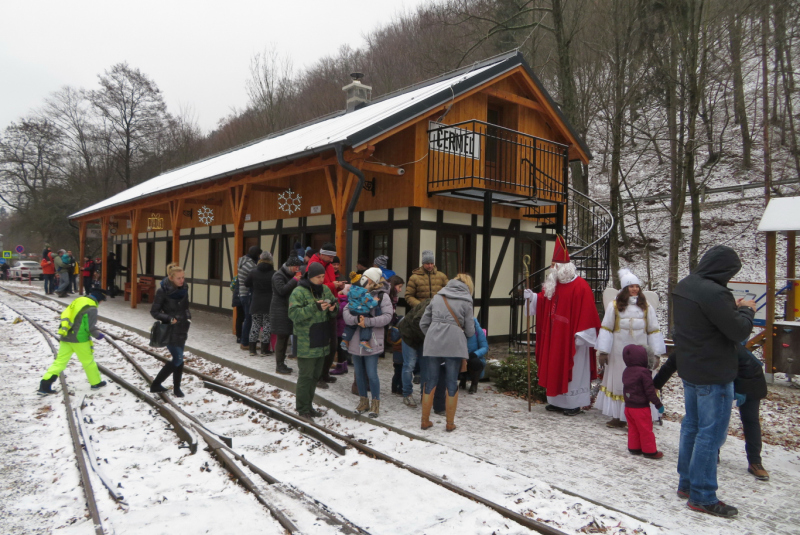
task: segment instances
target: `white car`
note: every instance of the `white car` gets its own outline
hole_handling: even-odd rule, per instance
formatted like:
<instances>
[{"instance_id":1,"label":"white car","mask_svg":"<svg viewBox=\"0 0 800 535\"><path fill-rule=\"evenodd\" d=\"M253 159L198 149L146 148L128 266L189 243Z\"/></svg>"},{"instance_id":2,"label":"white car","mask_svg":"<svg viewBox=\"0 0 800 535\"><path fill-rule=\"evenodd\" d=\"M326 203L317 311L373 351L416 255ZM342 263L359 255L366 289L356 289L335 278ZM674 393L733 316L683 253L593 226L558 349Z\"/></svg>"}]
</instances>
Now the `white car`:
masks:
<instances>
[{"instance_id":1,"label":"white car","mask_svg":"<svg viewBox=\"0 0 800 535\"><path fill-rule=\"evenodd\" d=\"M26 280L36 278L43 281L43 275L40 263L33 261L16 261L9 271L9 277L13 280Z\"/></svg>"}]
</instances>

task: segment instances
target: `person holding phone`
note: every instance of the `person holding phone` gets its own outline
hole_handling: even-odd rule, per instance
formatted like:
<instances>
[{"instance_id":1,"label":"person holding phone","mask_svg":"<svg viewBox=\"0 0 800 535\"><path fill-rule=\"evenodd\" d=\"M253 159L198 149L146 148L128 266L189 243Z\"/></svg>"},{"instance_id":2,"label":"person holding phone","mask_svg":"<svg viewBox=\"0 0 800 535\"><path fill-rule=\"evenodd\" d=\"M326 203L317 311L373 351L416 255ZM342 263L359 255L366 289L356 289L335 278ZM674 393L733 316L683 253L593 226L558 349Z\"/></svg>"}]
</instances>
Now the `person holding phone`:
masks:
<instances>
[{"instance_id":1,"label":"person holding phone","mask_svg":"<svg viewBox=\"0 0 800 535\"><path fill-rule=\"evenodd\" d=\"M308 420L323 414L314 409L312 403L319 380L323 372L323 367L335 334L331 320L335 320L338 306L330 289L324 285L325 269L320 263L315 262L310 264L290 296L289 301L288 315L293 324L293 333L297 340L298 353L297 358L299 370L296 388L296 411L302 417Z\"/></svg>"}]
</instances>

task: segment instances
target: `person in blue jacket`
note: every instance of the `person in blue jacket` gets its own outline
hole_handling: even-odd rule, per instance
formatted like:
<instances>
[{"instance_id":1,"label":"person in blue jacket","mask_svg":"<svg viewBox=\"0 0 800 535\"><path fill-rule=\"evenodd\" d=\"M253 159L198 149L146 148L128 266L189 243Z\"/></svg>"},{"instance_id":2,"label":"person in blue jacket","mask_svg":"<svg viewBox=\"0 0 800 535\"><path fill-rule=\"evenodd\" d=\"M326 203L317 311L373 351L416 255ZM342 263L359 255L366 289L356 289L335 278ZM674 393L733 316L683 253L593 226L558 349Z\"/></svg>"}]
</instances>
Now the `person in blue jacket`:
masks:
<instances>
[{"instance_id":1,"label":"person in blue jacket","mask_svg":"<svg viewBox=\"0 0 800 535\"><path fill-rule=\"evenodd\" d=\"M460 374L460 389L466 389L466 382L468 378L472 380L469 390L469 394L476 394L478 386L478 381L483 378L485 372L486 362L486 357L489 348L486 336L477 319L474 319L475 329L475 335L467 340L469 355L467 363L467 371Z\"/></svg>"},{"instance_id":2,"label":"person in blue jacket","mask_svg":"<svg viewBox=\"0 0 800 535\"><path fill-rule=\"evenodd\" d=\"M468 354L467 367L467 371L460 374L460 388L466 389L466 379L470 377L472 381L468 393L473 394L477 393L478 381L484 376L486 364L486 356L488 353L488 342L485 334L477 319L473 318L475 329L475 335L467 339ZM445 384L441 373L434 398L433 410L435 414L440 415L444 414L445 410Z\"/></svg>"}]
</instances>

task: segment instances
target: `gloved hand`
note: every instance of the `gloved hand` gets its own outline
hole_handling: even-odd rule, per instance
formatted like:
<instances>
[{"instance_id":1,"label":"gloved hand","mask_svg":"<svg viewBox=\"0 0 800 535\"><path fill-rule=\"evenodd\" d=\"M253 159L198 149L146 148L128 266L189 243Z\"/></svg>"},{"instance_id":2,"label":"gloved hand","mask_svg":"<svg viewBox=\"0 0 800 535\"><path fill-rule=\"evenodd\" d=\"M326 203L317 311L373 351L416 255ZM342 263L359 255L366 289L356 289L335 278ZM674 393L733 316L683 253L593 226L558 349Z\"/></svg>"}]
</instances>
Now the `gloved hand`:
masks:
<instances>
[{"instance_id":1,"label":"gloved hand","mask_svg":"<svg viewBox=\"0 0 800 535\"><path fill-rule=\"evenodd\" d=\"M734 395L736 403L737 408L741 406L745 403L746 399L746 395L745 394L735 393Z\"/></svg>"},{"instance_id":2,"label":"gloved hand","mask_svg":"<svg viewBox=\"0 0 800 535\"><path fill-rule=\"evenodd\" d=\"M659 415L660 414L664 414L665 410L665 408L662 404L662 406L658 408Z\"/></svg>"},{"instance_id":3,"label":"gloved hand","mask_svg":"<svg viewBox=\"0 0 800 535\"><path fill-rule=\"evenodd\" d=\"M598 359L598 365L600 366L604 366L608 364L608 355L609 354L600 352L597 357Z\"/></svg>"},{"instance_id":4,"label":"gloved hand","mask_svg":"<svg viewBox=\"0 0 800 535\"><path fill-rule=\"evenodd\" d=\"M471 352L468 354L468 358L469 360L478 359L477 355L473 352Z\"/></svg>"},{"instance_id":5,"label":"gloved hand","mask_svg":"<svg viewBox=\"0 0 800 535\"><path fill-rule=\"evenodd\" d=\"M535 294L536 293L532 291L534 290L526 289L524 291L524 298L529 301L533 299Z\"/></svg>"},{"instance_id":6,"label":"gloved hand","mask_svg":"<svg viewBox=\"0 0 800 535\"><path fill-rule=\"evenodd\" d=\"M102 333L100 333L94 338L97 340L103 340L105 337L106 336Z\"/></svg>"}]
</instances>

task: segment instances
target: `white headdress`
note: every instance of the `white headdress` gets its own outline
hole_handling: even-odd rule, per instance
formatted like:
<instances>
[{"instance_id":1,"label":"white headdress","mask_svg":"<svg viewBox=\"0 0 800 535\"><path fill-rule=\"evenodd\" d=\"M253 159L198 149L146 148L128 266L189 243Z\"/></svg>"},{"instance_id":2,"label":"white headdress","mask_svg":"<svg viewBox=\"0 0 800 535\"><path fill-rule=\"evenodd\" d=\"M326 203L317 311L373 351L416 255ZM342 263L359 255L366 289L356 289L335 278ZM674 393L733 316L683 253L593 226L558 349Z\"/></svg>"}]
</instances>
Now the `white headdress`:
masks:
<instances>
[{"instance_id":1,"label":"white headdress","mask_svg":"<svg viewBox=\"0 0 800 535\"><path fill-rule=\"evenodd\" d=\"M632 273L629 269L625 268L619 270L618 274L620 282L621 288L623 289L631 285L636 285L641 286L641 282L638 277Z\"/></svg>"}]
</instances>

